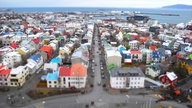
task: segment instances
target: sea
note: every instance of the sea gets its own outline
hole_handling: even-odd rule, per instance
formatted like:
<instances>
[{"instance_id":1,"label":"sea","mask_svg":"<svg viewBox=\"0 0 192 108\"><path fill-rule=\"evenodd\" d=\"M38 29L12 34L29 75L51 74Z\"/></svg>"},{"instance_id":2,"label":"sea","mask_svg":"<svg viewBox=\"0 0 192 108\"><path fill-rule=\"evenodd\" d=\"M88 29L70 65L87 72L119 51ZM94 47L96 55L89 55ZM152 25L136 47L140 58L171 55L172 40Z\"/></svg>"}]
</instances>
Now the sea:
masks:
<instances>
[{"instance_id":1,"label":"sea","mask_svg":"<svg viewBox=\"0 0 192 108\"><path fill-rule=\"evenodd\" d=\"M133 12L150 13L168 14L176 14L180 16L170 16L152 15L147 15L149 14L145 15L148 16L153 19L157 20L161 23L175 24L184 23L186 24L187 23L192 20L192 10L190 9L176 9L158 8L113 8L89 7L33 7L28 8L7 8L10 9L12 11L21 13L24 12L98 12L103 11L101 12L118 11L126 11ZM121 18L126 18L125 16ZM108 18L110 18L109 16Z\"/></svg>"}]
</instances>

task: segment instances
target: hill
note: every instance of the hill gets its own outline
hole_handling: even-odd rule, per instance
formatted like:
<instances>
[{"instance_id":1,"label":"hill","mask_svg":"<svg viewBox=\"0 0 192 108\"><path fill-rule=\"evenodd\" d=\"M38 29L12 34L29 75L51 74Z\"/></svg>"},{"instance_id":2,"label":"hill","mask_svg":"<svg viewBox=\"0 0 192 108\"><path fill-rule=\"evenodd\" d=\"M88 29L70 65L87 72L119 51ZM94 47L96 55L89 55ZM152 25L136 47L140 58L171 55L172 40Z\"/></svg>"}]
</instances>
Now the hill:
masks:
<instances>
[{"instance_id":1,"label":"hill","mask_svg":"<svg viewBox=\"0 0 192 108\"><path fill-rule=\"evenodd\" d=\"M187 5L181 4L177 4L175 5L165 6L161 8L163 8L176 9L192 9L192 5Z\"/></svg>"}]
</instances>

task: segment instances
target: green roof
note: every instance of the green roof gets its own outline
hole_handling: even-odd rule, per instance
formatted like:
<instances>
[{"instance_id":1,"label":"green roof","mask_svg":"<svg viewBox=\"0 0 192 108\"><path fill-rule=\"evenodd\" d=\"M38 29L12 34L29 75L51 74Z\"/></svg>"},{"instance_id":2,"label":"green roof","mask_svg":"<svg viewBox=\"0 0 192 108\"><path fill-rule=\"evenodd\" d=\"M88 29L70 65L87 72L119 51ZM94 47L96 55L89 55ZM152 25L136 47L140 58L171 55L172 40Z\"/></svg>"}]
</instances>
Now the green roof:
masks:
<instances>
[{"instance_id":1,"label":"green roof","mask_svg":"<svg viewBox=\"0 0 192 108\"><path fill-rule=\"evenodd\" d=\"M190 54L189 57L192 61L192 54Z\"/></svg>"},{"instance_id":2,"label":"green roof","mask_svg":"<svg viewBox=\"0 0 192 108\"><path fill-rule=\"evenodd\" d=\"M123 36L123 38L130 38L130 34L125 34L127 35Z\"/></svg>"},{"instance_id":3,"label":"green roof","mask_svg":"<svg viewBox=\"0 0 192 108\"><path fill-rule=\"evenodd\" d=\"M112 64L108 65L108 70L111 70L116 67L115 64Z\"/></svg>"},{"instance_id":4,"label":"green roof","mask_svg":"<svg viewBox=\"0 0 192 108\"><path fill-rule=\"evenodd\" d=\"M59 36L58 39L59 40L64 40L64 37L63 36Z\"/></svg>"}]
</instances>

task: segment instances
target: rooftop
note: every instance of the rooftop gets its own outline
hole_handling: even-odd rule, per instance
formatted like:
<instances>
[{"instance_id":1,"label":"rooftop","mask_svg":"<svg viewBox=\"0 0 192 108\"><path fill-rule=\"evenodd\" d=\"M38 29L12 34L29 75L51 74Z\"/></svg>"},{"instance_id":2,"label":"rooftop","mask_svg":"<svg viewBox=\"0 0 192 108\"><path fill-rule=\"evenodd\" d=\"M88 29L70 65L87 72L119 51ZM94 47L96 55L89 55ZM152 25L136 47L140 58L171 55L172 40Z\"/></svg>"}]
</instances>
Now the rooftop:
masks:
<instances>
[{"instance_id":1,"label":"rooftop","mask_svg":"<svg viewBox=\"0 0 192 108\"><path fill-rule=\"evenodd\" d=\"M113 77L144 77L145 75L144 74L141 70L141 69L136 67L132 68L126 68L128 67L124 68L114 68L110 71L110 75Z\"/></svg>"}]
</instances>

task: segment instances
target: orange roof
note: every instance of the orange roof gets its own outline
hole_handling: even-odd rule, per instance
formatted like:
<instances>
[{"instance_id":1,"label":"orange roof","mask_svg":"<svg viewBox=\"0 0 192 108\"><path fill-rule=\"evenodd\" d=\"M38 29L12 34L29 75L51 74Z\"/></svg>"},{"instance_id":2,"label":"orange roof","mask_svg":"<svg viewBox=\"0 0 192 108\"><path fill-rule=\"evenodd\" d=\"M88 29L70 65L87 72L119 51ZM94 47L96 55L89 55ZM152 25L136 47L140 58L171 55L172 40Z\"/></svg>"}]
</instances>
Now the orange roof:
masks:
<instances>
[{"instance_id":1,"label":"orange roof","mask_svg":"<svg viewBox=\"0 0 192 108\"><path fill-rule=\"evenodd\" d=\"M79 64L73 64L71 68L71 72L70 76L76 76L85 77L87 74L87 69L84 65L77 63Z\"/></svg>"},{"instance_id":2,"label":"orange roof","mask_svg":"<svg viewBox=\"0 0 192 108\"><path fill-rule=\"evenodd\" d=\"M150 38L147 36L141 36L139 39L140 42L145 42Z\"/></svg>"},{"instance_id":3,"label":"orange roof","mask_svg":"<svg viewBox=\"0 0 192 108\"><path fill-rule=\"evenodd\" d=\"M149 49L154 51L155 50L158 48L155 46L150 46Z\"/></svg>"},{"instance_id":4,"label":"orange roof","mask_svg":"<svg viewBox=\"0 0 192 108\"><path fill-rule=\"evenodd\" d=\"M39 49L42 51L48 51L52 50L52 47L50 46L44 46Z\"/></svg>"}]
</instances>

